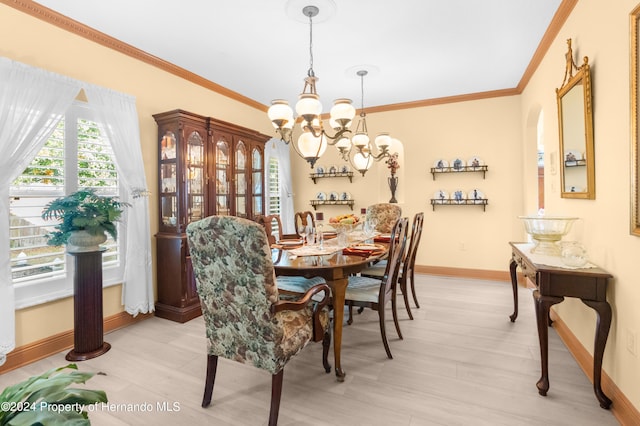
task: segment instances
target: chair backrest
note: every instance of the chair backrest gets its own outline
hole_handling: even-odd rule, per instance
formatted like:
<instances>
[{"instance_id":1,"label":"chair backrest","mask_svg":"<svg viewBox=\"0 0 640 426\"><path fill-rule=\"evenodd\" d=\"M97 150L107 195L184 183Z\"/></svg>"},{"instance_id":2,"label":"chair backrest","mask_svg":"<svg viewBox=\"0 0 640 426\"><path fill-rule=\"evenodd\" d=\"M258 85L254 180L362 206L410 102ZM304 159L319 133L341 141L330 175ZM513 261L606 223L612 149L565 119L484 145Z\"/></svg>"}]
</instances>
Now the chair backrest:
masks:
<instances>
[{"instance_id":1,"label":"chair backrest","mask_svg":"<svg viewBox=\"0 0 640 426\"><path fill-rule=\"evenodd\" d=\"M394 225L391 231L391 236L386 268L381 283L381 289L379 293L379 302L382 303L392 297L394 288L399 276L400 266L405 257L405 252L407 247L408 227L408 218L404 217L397 220Z\"/></svg>"},{"instance_id":2,"label":"chair backrest","mask_svg":"<svg viewBox=\"0 0 640 426\"><path fill-rule=\"evenodd\" d=\"M310 211L305 211L301 212L296 212L294 218L294 222L296 231L297 233L299 225L308 226L315 228L315 219L313 213Z\"/></svg>"},{"instance_id":3,"label":"chair backrest","mask_svg":"<svg viewBox=\"0 0 640 426\"><path fill-rule=\"evenodd\" d=\"M365 220L375 219L377 222L375 229L379 232L384 233L390 233L395 223L402 216L402 209L398 204L390 203L379 203L367 207Z\"/></svg>"},{"instance_id":4,"label":"chair backrest","mask_svg":"<svg viewBox=\"0 0 640 426\"><path fill-rule=\"evenodd\" d=\"M405 255L403 275L410 273L413 269L415 264L415 260L422 233L424 217L424 213L420 212L415 214L413 221L411 234L409 246Z\"/></svg>"},{"instance_id":5,"label":"chair backrest","mask_svg":"<svg viewBox=\"0 0 640 426\"><path fill-rule=\"evenodd\" d=\"M274 244L283 239L282 230L282 225L280 217L278 214L274 214L270 215L255 215L255 221L263 226L267 235L268 239L270 245Z\"/></svg>"},{"instance_id":6,"label":"chair backrest","mask_svg":"<svg viewBox=\"0 0 640 426\"><path fill-rule=\"evenodd\" d=\"M198 294L200 298L209 346L209 354L253 365L258 368L276 372L282 367L276 352L282 350L280 346L284 338L283 329L271 311L271 306L279 300L269 245L263 227L251 220L230 216L212 216L189 224L186 232Z\"/></svg>"}]
</instances>

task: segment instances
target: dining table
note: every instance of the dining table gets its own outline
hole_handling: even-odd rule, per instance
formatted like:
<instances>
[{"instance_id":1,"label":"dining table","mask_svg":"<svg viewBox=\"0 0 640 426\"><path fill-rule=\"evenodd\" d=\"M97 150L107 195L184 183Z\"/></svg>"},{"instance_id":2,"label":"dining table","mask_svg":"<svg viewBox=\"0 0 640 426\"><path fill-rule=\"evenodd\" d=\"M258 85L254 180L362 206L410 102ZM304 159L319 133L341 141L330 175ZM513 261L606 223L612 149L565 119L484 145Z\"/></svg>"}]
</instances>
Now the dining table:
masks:
<instances>
[{"instance_id":1,"label":"dining table","mask_svg":"<svg viewBox=\"0 0 640 426\"><path fill-rule=\"evenodd\" d=\"M307 278L318 277L324 278L331 290L333 314L334 358L336 379L343 383L346 374L341 366L341 349L344 315L345 296L348 283L348 277L363 270L373 262L385 256L388 251L388 245L376 239L375 243L371 242L374 237L355 233L351 233L347 246L341 246L337 244L338 238L325 241L321 249L318 245L312 246L304 246L289 250L278 246L272 249L273 261L276 275L285 276L303 276ZM377 248L369 253L365 250L358 250L364 244Z\"/></svg>"}]
</instances>

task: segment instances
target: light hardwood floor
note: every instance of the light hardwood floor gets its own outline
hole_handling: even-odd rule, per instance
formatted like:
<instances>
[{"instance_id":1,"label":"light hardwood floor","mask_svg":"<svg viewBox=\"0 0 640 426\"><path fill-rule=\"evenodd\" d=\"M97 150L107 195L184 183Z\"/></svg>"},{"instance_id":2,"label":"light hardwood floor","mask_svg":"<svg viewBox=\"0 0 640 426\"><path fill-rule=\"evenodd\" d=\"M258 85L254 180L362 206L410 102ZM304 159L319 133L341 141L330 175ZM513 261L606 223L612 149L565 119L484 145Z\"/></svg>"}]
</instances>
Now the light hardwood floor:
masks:
<instances>
[{"instance_id":1,"label":"light hardwood floor","mask_svg":"<svg viewBox=\"0 0 640 426\"><path fill-rule=\"evenodd\" d=\"M321 364L321 344L309 344L285 369L279 424L284 425L569 425L618 425L610 412L599 407L590 383L553 330L549 332L550 389L547 397L538 396L535 384L540 375L539 352L533 304L529 290L520 288L520 316L514 324L507 318L513 309L509 283L418 275L417 285L421 309L413 309L415 321L408 320L401 298L398 303L404 340L398 340L391 319L386 323L394 360L387 359L379 334L377 314L368 310L355 317L354 324L344 328L342 362L347 374L345 383L337 383L333 374L325 374ZM105 355L79 364L80 370L105 372L88 381L87 387L105 390L111 404L139 404L136 408L150 411L132 411L134 407L102 407L89 414L93 425L266 425L268 416L271 378L269 374L251 367L220 359L212 406L204 410L201 406L206 361L204 324L201 318L180 324L154 317L104 336L113 348ZM50 368L65 365L64 352L0 376L0 389Z\"/></svg>"}]
</instances>

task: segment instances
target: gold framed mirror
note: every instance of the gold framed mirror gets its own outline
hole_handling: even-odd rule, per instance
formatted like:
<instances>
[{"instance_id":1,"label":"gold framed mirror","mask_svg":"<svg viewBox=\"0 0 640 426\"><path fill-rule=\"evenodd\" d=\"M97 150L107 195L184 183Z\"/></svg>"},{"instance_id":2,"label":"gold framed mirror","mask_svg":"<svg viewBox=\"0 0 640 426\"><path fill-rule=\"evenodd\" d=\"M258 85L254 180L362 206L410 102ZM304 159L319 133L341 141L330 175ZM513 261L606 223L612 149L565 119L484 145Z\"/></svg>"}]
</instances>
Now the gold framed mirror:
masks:
<instances>
[{"instance_id":1,"label":"gold framed mirror","mask_svg":"<svg viewBox=\"0 0 640 426\"><path fill-rule=\"evenodd\" d=\"M630 51L630 83L631 115L630 119L631 127L631 162L630 166L631 172L631 192L630 196L631 204L631 215L630 234L640 236L640 215L639 208L640 196L639 192L640 166L638 158L640 140L639 131L640 111L638 107L639 97L639 91L638 84L640 76L639 61L640 48L639 44L640 18L640 4L630 13L630 32L631 36Z\"/></svg>"},{"instance_id":2,"label":"gold framed mirror","mask_svg":"<svg viewBox=\"0 0 640 426\"><path fill-rule=\"evenodd\" d=\"M561 88L556 89L558 109L559 139L560 145L561 198L595 199L595 182L592 98L590 68L588 61L588 57L584 56L582 65L577 66L573 59L571 39L567 39L567 46L565 74Z\"/></svg>"}]
</instances>

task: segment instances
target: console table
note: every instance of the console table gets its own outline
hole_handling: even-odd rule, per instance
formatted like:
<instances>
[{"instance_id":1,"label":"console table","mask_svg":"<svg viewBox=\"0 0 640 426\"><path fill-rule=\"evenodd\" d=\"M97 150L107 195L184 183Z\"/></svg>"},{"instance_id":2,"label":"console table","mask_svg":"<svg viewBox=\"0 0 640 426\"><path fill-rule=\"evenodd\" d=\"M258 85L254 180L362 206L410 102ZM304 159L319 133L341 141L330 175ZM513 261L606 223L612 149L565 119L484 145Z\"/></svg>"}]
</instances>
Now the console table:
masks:
<instances>
[{"instance_id":1,"label":"console table","mask_svg":"<svg viewBox=\"0 0 640 426\"><path fill-rule=\"evenodd\" d=\"M514 311L510 318L513 323L517 317L518 307L516 267L520 266L523 274L535 283L536 288L533 293L540 346L542 375L536 385L540 395L545 396L549 388L548 369L548 344L549 310L552 305L562 302L565 297L571 297L580 298L583 303L596 311L597 317L593 362L593 382L595 394L602 408L608 409L612 401L602 392L601 381L602 360L610 327L612 315L611 307L606 299L607 280L613 276L601 268L588 268L572 269L547 265L534 262L535 256L530 253L533 244L511 242L512 256L510 263L510 272L512 284L514 301Z\"/></svg>"}]
</instances>

